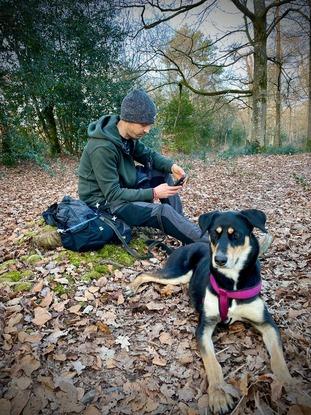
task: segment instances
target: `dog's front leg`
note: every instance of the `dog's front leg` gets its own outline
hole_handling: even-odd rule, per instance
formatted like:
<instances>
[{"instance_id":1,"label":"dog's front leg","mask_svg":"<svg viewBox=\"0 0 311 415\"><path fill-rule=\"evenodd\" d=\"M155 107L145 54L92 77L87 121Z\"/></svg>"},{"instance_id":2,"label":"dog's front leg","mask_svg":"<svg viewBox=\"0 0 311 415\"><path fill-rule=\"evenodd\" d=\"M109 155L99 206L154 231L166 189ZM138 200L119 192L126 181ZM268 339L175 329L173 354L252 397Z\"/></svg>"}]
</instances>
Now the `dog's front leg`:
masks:
<instances>
[{"instance_id":1,"label":"dog's front leg","mask_svg":"<svg viewBox=\"0 0 311 415\"><path fill-rule=\"evenodd\" d=\"M212 340L212 335L218 321L206 320L204 317L200 316L200 321L197 330L197 338L200 350L208 380L208 387L209 405L213 413L226 414L233 405L233 400L230 394L226 393L226 384L224 380L222 370L220 365L216 358L214 347Z\"/></svg>"},{"instance_id":2,"label":"dog's front leg","mask_svg":"<svg viewBox=\"0 0 311 415\"><path fill-rule=\"evenodd\" d=\"M277 326L270 315L266 309L265 311L265 322L261 324L252 323L258 331L262 334L264 342L269 353L270 357L271 364L271 368L273 372L279 381L284 385L288 385L294 382L289 372L285 361L283 352L281 339L278 327Z\"/></svg>"}]
</instances>

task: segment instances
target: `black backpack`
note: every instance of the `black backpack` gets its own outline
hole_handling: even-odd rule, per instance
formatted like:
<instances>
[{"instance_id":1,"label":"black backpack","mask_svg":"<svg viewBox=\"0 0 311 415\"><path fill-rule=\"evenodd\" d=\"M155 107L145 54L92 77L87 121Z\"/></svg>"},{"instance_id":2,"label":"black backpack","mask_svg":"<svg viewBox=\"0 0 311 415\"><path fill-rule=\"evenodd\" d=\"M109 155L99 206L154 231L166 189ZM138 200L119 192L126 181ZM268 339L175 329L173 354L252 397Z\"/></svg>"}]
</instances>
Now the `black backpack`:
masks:
<instances>
[{"instance_id":1,"label":"black backpack","mask_svg":"<svg viewBox=\"0 0 311 415\"><path fill-rule=\"evenodd\" d=\"M81 200L74 199L66 195L60 203L55 203L48 208L42 215L46 223L50 225L57 226L63 246L67 249L80 252L86 251L97 250L103 247L106 243L111 242L116 243L121 242L125 247L133 255L133 250L127 245L132 236L130 227L123 221L110 214L107 210L94 210Z\"/></svg>"}]
</instances>

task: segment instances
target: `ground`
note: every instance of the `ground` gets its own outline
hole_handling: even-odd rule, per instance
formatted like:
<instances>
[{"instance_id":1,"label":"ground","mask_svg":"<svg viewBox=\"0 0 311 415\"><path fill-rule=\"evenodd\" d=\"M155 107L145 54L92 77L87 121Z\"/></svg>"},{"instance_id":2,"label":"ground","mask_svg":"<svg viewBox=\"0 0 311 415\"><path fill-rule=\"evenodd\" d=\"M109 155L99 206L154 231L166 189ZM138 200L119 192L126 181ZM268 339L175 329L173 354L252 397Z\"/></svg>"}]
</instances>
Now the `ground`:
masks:
<instances>
[{"instance_id":1,"label":"ground","mask_svg":"<svg viewBox=\"0 0 311 415\"><path fill-rule=\"evenodd\" d=\"M32 245L34 236L44 230L41 212L66 194L76 196L77 180L76 174L77 160L61 159L45 170L29 164L22 164L12 169L0 167L1 219L0 312L0 415L71 414L95 415L100 414L211 414L207 408L207 381L194 336L197 317L189 303L186 287L147 285L133 298L126 298L124 291L126 286L140 271L158 268L167 256L163 252L155 251L152 260L135 261L113 245L98 253L78 254L59 248L47 252ZM250 156L229 160L180 160L191 177L188 186L182 193L186 213L195 223L201 213L214 210L257 208L265 211L274 242L262 259L263 295L273 316L280 328L289 369L297 384L292 390L284 391L271 375L268 356L260 337L253 329L240 323L215 331L214 340L217 355L236 401L232 414L298 415L311 413L310 370L310 253L311 237L310 230L311 156L306 154L287 156ZM176 241L168 237L166 242L176 246Z\"/></svg>"}]
</instances>

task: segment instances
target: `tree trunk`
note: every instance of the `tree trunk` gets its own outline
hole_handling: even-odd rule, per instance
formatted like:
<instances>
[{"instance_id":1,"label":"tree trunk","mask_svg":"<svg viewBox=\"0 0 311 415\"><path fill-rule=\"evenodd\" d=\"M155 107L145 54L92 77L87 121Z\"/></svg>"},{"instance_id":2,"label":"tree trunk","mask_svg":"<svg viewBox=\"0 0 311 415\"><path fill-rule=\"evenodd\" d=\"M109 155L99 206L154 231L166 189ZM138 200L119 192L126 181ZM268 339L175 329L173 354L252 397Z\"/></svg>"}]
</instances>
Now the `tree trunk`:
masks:
<instances>
[{"instance_id":1,"label":"tree trunk","mask_svg":"<svg viewBox=\"0 0 311 415\"><path fill-rule=\"evenodd\" d=\"M256 0L254 3L254 11L255 17L253 22L254 34L254 65L253 88L253 102L252 125L252 143L257 146L262 147L266 145L266 128L267 106L267 44L266 25L265 4L265 0Z\"/></svg>"},{"instance_id":2,"label":"tree trunk","mask_svg":"<svg viewBox=\"0 0 311 415\"><path fill-rule=\"evenodd\" d=\"M277 83L276 100L276 114L275 131L273 143L273 146L277 147L281 147L281 82L282 60L281 42L280 21L276 25L276 79ZM280 14L280 6L278 5L276 9L276 19L278 19ZM279 0L277 1L279 4Z\"/></svg>"},{"instance_id":3,"label":"tree trunk","mask_svg":"<svg viewBox=\"0 0 311 415\"><path fill-rule=\"evenodd\" d=\"M0 110L0 153L3 164L7 165L11 165L15 164L14 155L12 148L12 141L9 133L9 129L6 116L3 110Z\"/></svg>"},{"instance_id":4,"label":"tree trunk","mask_svg":"<svg viewBox=\"0 0 311 415\"><path fill-rule=\"evenodd\" d=\"M308 127L306 141L306 145L305 143L306 150L310 151L311 149L311 5L310 3L309 10L309 67L308 88Z\"/></svg>"},{"instance_id":5,"label":"tree trunk","mask_svg":"<svg viewBox=\"0 0 311 415\"><path fill-rule=\"evenodd\" d=\"M252 96L251 96L247 98L248 102L247 114L248 116L247 131L246 138L247 142L251 142L251 134L252 128L251 130L252 108ZM248 81L249 85L253 85L253 66L254 68L253 60L253 55L248 55L250 56L246 56L246 65L248 77Z\"/></svg>"},{"instance_id":6,"label":"tree trunk","mask_svg":"<svg viewBox=\"0 0 311 415\"><path fill-rule=\"evenodd\" d=\"M54 105L50 104L46 106L42 112L45 122L45 132L47 136L50 148L50 152L52 156L60 155L61 151L61 146L58 137L56 123L54 115Z\"/></svg>"}]
</instances>

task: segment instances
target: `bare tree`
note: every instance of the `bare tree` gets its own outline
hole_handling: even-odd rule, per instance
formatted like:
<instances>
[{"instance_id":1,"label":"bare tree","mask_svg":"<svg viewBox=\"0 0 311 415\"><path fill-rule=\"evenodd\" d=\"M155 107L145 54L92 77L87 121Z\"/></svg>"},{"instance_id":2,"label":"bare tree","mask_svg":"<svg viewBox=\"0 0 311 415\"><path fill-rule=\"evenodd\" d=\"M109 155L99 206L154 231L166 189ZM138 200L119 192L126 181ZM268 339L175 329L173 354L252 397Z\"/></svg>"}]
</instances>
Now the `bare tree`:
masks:
<instances>
[{"instance_id":1,"label":"bare tree","mask_svg":"<svg viewBox=\"0 0 311 415\"><path fill-rule=\"evenodd\" d=\"M280 13L280 9L279 4L276 9L276 17L277 21L276 28L276 70L277 68L276 75L276 84L277 88L276 93L276 103L275 126L275 130L273 144L276 147L280 147L281 143L281 96L282 62L281 37L281 23L279 19ZM279 0L276 1L279 3Z\"/></svg>"},{"instance_id":2,"label":"bare tree","mask_svg":"<svg viewBox=\"0 0 311 415\"><path fill-rule=\"evenodd\" d=\"M245 96L252 94L252 121L251 142L259 146L266 146L267 90L267 40L277 24L293 10L291 6L296 2L292 0L285 0L273 1L266 4L266 0L257 0L253 2L253 9L247 6L246 0L230 0L243 15L245 22L245 27L244 31L248 39L248 43L231 49L219 65L225 67L229 54L233 61L229 65L235 64L239 59L244 58L249 52L245 52L247 46L250 46L254 56L253 63L253 81L251 89L231 88L224 88L220 90L204 90L196 88L193 84L192 80L187 78L176 64L176 70L181 74L181 84L195 93L206 96L228 95ZM142 29L151 29L180 15L196 9L201 10L199 14L201 18L209 10L220 0L205 0L191 1L181 0L178 2L166 2L163 0L138 0L134 3L129 0L125 0L121 3L123 7L129 7L140 8L141 15ZM272 13L275 8L286 4L289 6L278 16ZM154 20L150 17L150 7L158 13ZM232 31L224 36L232 35ZM244 53L241 52L244 48Z\"/></svg>"}]
</instances>

